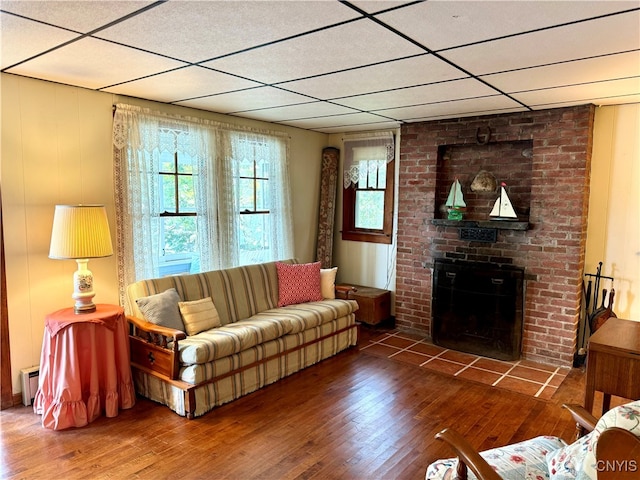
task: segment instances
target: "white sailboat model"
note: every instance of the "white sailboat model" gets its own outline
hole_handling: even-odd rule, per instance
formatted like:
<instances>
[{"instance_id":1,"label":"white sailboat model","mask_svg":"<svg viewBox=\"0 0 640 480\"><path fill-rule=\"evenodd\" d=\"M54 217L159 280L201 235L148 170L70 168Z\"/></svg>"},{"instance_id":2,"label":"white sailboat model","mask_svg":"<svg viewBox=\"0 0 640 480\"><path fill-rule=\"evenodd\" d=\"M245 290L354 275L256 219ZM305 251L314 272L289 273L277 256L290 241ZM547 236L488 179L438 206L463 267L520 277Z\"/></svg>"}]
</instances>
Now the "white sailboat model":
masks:
<instances>
[{"instance_id":1,"label":"white sailboat model","mask_svg":"<svg viewBox=\"0 0 640 480\"><path fill-rule=\"evenodd\" d=\"M506 185L503 181L501 184L500 195L497 199L492 210L489 215L491 219L496 220L517 220L517 215L514 210L505 188Z\"/></svg>"},{"instance_id":2,"label":"white sailboat model","mask_svg":"<svg viewBox=\"0 0 640 480\"><path fill-rule=\"evenodd\" d=\"M447 208L449 220L462 220L464 212L466 208L466 204L463 197L461 186L456 176L456 178L452 185L447 199L445 205Z\"/></svg>"}]
</instances>

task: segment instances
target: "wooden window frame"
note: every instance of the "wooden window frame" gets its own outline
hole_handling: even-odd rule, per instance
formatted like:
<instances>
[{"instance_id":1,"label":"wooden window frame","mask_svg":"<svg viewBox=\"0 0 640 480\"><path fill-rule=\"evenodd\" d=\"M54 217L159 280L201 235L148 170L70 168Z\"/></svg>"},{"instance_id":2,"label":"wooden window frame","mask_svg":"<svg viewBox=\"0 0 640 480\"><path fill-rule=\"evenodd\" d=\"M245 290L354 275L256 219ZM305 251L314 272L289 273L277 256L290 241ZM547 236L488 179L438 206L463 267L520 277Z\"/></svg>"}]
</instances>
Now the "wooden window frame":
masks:
<instances>
[{"instance_id":1,"label":"wooden window frame","mask_svg":"<svg viewBox=\"0 0 640 480\"><path fill-rule=\"evenodd\" d=\"M386 166L386 180L384 202L384 213L383 226L382 230L357 228L355 224L356 198L356 187L353 183L343 190L343 217L342 240L386 244L392 244L394 196L394 188L395 160L390 160Z\"/></svg>"},{"instance_id":2,"label":"wooden window frame","mask_svg":"<svg viewBox=\"0 0 640 480\"><path fill-rule=\"evenodd\" d=\"M165 171L158 171L161 181L164 176L172 179L175 201L175 211L171 212L166 210L166 206L164 211L159 213L160 219L171 218L194 217L198 216L196 212L186 212L181 210L179 191L179 181L181 177L189 177L193 178L193 172L189 173L183 173L179 172L179 152L175 151L173 155L173 172ZM164 244L162 244L162 256L165 259L160 261L168 264L188 258L186 254L174 254L166 255ZM164 242L165 236L165 224L160 227L161 231L161 238ZM192 186L195 190L195 185Z\"/></svg>"},{"instance_id":3,"label":"wooden window frame","mask_svg":"<svg viewBox=\"0 0 640 480\"><path fill-rule=\"evenodd\" d=\"M173 184L176 208L175 206L175 212L164 211L159 214L160 217L180 217L197 216L197 212L182 212L180 209L179 184L179 177L193 177L193 173L180 173L178 170L178 152L174 152L174 172L168 172L160 171L159 173L160 177L165 176L172 178Z\"/></svg>"},{"instance_id":4,"label":"wooden window frame","mask_svg":"<svg viewBox=\"0 0 640 480\"><path fill-rule=\"evenodd\" d=\"M253 159L253 176L245 176L239 175L238 178L252 181L253 191L253 209L245 209L240 211L240 215L250 215L261 214L266 215L270 214L270 210L266 209L261 210L257 208L257 191L258 181L267 181L267 185L270 180L269 177L262 177L258 175L257 161Z\"/></svg>"}]
</instances>

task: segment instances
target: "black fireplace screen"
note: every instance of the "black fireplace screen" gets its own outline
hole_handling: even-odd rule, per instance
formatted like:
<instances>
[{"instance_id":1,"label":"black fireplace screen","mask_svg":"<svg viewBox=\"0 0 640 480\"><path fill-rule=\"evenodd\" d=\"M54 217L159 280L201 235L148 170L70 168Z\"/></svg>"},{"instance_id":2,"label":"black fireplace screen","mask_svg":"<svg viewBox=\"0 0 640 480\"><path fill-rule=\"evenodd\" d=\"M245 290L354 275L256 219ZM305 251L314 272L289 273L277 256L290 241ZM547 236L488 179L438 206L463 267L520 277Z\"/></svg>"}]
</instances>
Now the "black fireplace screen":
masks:
<instances>
[{"instance_id":1,"label":"black fireplace screen","mask_svg":"<svg viewBox=\"0 0 640 480\"><path fill-rule=\"evenodd\" d=\"M434 343L447 348L503 360L515 360L520 358L522 347L522 339L524 300L524 269L490 264L436 259L434 268L432 309L433 313L432 336Z\"/></svg>"}]
</instances>

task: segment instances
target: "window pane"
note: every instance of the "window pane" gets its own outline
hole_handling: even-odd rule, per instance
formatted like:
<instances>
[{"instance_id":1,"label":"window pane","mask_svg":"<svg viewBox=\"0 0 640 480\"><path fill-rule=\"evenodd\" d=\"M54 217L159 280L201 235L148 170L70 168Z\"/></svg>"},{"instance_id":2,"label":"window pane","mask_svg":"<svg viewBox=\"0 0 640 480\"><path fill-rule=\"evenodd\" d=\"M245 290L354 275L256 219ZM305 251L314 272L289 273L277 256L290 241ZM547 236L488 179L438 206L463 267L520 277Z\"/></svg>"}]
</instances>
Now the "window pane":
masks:
<instances>
[{"instance_id":1,"label":"window pane","mask_svg":"<svg viewBox=\"0 0 640 480\"><path fill-rule=\"evenodd\" d=\"M251 160L245 160L247 159L239 161L239 165L238 172L239 176L244 177L253 177L254 175L254 162Z\"/></svg>"},{"instance_id":2,"label":"window pane","mask_svg":"<svg viewBox=\"0 0 640 480\"><path fill-rule=\"evenodd\" d=\"M387 165L386 161L379 161L378 164L377 175L378 181L377 188L381 189L385 189L386 187L386 181Z\"/></svg>"},{"instance_id":3,"label":"window pane","mask_svg":"<svg viewBox=\"0 0 640 480\"><path fill-rule=\"evenodd\" d=\"M364 161L360 161L358 165L359 169L359 177L358 188L362 189L371 188L384 189L386 185L386 170L387 168L386 161L374 160L368 160Z\"/></svg>"},{"instance_id":4,"label":"window pane","mask_svg":"<svg viewBox=\"0 0 640 480\"><path fill-rule=\"evenodd\" d=\"M194 182L192 176L182 175L178 177L179 189L179 202L180 212L195 212L195 199Z\"/></svg>"},{"instance_id":5,"label":"window pane","mask_svg":"<svg viewBox=\"0 0 640 480\"><path fill-rule=\"evenodd\" d=\"M164 257L170 258L170 257L190 255L196 251L197 241L196 217L166 217L161 219L161 233L163 240L163 250Z\"/></svg>"},{"instance_id":6,"label":"window pane","mask_svg":"<svg viewBox=\"0 0 640 480\"><path fill-rule=\"evenodd\" d=\"M377 162L375 161L369 161L367 170L368 176L368 180L367 185L371 188L379 188Z\"/></svg>"},{"instance_id":7,"label":"window pane","mask_svg":"<svg viewBox=\"0 0 640 480\"><path fill-rule=\"evenodd\" d=\"M266 262L270 260L269 229L269 214L253 214L251 215L240 215L239 226L239 242L240 264L243 265Z\"/></svg>"},{"instance_id":8,"label":"window pane","mask_svg":"<svg viewBox=\"0 0 640 480\"><path fill-rule=\"evenodd\" d=\"M256 176L260 178L268 179L269 177L270 165L268 161L265 160L258 163L257 162L256 169Z\"/></svg>"},{"instance_id":9,"label":"window pane","mask_svg":"<svg viewBox=\"0 0 640 480\"><path fill-rule=\"evenodd\" d=\"M180 152L178 155L178 172L180 173L193 174L193 160L191 156L187 154Z\"/></svg>"},{"instance_id":10,"label":"window pane","mask_svg":"<svg viewBox=\"0 0 640 480\"><path fill-rule=\"evenodd\" d=\"M167 175L161 174L160 177L162 188L162 194L160 204L160 213L165 212L176 212L175 185L175 175Z\"/></svg>"},{"instance_id":11,"label":"window pane","mask_svg":"<svg viewBox=\"0 0 640 480\"><path fill-rule=\"evenodd\" d=\"M256 180L256 210L268 210L267 200L268 194L268 180Z\"/></svg>"},{"instance_id":12,"label":"window pane","mask_svg":"<svg viewBox=\"0 0 640 480\"><path fill-rule=\"evenodd\" d=\"M175 172L175 159L174 154L167 151L162 151L160 154L160 172Z\"/></svg>"},{"instance_id":13,"label":"window pane","mask_svg":"<svg viewBox=\"0 0 640 480\"><path fill-rule=\"evenodd\" d=\"M372 229L382 230L384 217L384 191L356 191L355 221L355 228Z\"/></svg>"},{"instance_id":14,"label":"window pane","mask_svg":"<svg viewBox=\"0 0 640 480\"><path fill-rule=\"evenodd\" d=\"M240 178L238 181L239 203L239 207L240 211L248 210L253 212L255 208L254 199L254 183L253 179Z\"/></svg>"},{"instance_id":15,"label":"window pane","mask_svg":"<svg viewBox=\"0 0 640 480\"><path fill-rule=\"evenodd\" d=\"M368 186L367 182L368 178L368 161L360 161L358 164L358 179L357 188L362 189L366 189Z\"/></svg>"}]
</instances>

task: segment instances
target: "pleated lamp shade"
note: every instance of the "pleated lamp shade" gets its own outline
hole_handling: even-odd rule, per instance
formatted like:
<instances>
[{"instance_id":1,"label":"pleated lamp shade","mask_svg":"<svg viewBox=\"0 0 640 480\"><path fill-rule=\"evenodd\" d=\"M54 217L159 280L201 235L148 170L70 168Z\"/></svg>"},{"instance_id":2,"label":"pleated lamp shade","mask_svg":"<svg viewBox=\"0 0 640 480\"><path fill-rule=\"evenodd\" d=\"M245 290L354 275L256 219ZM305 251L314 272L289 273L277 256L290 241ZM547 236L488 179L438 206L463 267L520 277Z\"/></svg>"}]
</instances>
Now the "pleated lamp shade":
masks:
<instances>
[{"instance_id":1,"label":"pleated lamp shade","mask_svg":"<svg viewBox=\"0 0 640 480\"><path fill-rule=\"evenodd\" d=\"M98 307L92 302L95 295L94 287L93 274L88 268L89 259L110 256L113 252L109 227L106 212L104 205L57 205L55 209L50 248L49 257L53 259L75 259L78 267L73 276L74 290L72 297L75 301L74 310L77 314L94 313Z\"/></svg>"},{"instance_id":2,"label":"pleated lamp shade","mask_svg":"<svg viewBox=\"0 0 640 480\"><path fill-rule=\"evenodd\" d=\"M55 209L49 256L53 259L84 259L111 256L113 252L109 225L104 205L56 205Z\"/></svg>"}]
</instances>

